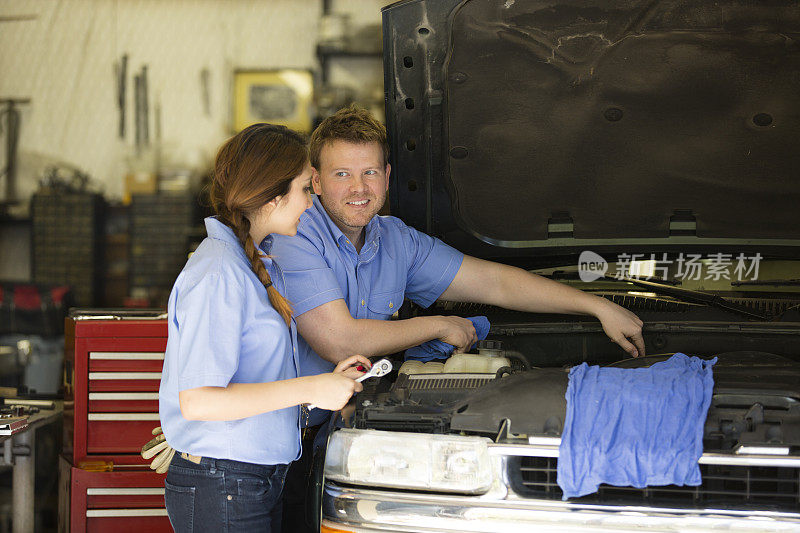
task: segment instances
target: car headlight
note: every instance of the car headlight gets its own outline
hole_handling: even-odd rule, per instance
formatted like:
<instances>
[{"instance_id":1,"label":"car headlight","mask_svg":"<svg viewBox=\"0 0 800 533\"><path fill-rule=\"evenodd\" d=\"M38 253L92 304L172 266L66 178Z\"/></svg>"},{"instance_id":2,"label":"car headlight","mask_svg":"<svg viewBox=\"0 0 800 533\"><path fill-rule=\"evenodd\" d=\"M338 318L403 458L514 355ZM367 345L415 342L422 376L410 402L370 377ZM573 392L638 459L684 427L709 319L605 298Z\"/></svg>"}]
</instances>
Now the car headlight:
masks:
<instances>
[{"instance_id":1,"label":"car headlight","mask_svg":"<svg viewBox=\"0 0 800 533\"><path fill-rule=\"evenodd\" d=\"M325 465L325 476L331 480L351 484L473 494L487 492L492 482L492 468L486 438L443 435L435 435L368 430L341 429L332 434L328 446Z\"/></svg>"}]
</instances>

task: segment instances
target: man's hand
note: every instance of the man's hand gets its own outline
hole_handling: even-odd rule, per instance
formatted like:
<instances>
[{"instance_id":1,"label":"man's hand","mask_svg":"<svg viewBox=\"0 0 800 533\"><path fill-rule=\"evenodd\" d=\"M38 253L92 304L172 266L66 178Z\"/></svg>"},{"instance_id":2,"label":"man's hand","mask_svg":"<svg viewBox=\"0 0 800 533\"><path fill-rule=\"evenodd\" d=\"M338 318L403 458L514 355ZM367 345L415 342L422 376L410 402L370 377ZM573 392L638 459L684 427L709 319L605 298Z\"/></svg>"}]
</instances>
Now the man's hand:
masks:
<instances>
[{"instance_id":1,"label":"man's hand","mask_svg":"<svg viewBox=\"0 0 800 533\"><path fill-rule=\"evenodd\" d=\"M631 357L645 356L645 349L642 331L643 321L635 314L620 306L603 298L599 297L601 301L595 315L600 321L605 332L611 340L619 344Z\"/></svg>"},{"instance_id":2,"label":"man's hand","mask_svg":"<svg viewBox=\"0 0 800 533\"><path fill-rule=\"evenodd\" d=\"M477 334L473 323L468 319L456 316L435 316L428 319L437 320L438 328L438 339L455 347L454 353L459 353L467 350L478 341Z\"/></svg>"},{"instance_id":3,"label":"man's hand","mask_svg":"<svg viewBox=\"0 0 800 533\"><path fill-rule=\"evenodd\" d=\"M346 358L347 354L358 353L368 357L385 355L399 352L432 340L439 339L457 347L460 352L475 343L477 339L474 326L468 319L452 316L419 316L401 320L357 319L353 318L343 299L338 299L321 305L296 317L298 331L316 353L326 360L337 363Z\"/></svg>"}]
</instances>

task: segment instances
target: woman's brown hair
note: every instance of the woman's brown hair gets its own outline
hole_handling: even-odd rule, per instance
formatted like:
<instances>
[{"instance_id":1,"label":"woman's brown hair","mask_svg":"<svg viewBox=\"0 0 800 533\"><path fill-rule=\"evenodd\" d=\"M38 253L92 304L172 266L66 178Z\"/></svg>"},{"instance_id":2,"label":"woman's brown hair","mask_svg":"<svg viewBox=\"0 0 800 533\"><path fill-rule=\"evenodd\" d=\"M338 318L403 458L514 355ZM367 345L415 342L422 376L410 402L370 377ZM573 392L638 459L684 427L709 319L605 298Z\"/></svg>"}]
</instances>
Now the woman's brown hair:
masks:
<instances>
[{"instance_id":1,"label":"woman's brown hair","mask_svg":"<svg viewBox=\"0 0 800 533\"><path fill-rule=\"evenodd\" d=\"M308 162L308 151L305 137L283 126L260 123L249 126L223 144L216 157L214 173L210 189L210 200L219 220L231 228L244 249L252 269L267 290L271 304L289 325L292 309L290 303L275 288L250 235L250 224L249 215L276 197L288 193L293 179L302 172Z\"/></svg>"}]
</instances>

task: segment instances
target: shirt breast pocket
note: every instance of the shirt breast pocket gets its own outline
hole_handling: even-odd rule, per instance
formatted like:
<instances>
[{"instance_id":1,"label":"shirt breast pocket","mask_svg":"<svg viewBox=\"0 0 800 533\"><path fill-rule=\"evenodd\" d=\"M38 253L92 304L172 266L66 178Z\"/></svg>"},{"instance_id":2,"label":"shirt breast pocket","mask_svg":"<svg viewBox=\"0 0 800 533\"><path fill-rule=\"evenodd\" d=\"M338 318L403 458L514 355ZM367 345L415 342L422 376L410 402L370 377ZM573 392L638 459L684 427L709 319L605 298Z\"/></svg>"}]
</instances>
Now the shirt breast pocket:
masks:
<instances>
[{"instance_id":1,"label":"shirt breast pocket","mask_svg":"<svg viewBox=\"0 0 800 533\"><path fill-rule=\"evenodd\" d=\"M404 296L404 289L398 289L393 291L374 293L369 296L367 304L369 314L369 318L378 319L388 319L392 315L399 310L403 302Z\"/></svg>"}]
</instances>

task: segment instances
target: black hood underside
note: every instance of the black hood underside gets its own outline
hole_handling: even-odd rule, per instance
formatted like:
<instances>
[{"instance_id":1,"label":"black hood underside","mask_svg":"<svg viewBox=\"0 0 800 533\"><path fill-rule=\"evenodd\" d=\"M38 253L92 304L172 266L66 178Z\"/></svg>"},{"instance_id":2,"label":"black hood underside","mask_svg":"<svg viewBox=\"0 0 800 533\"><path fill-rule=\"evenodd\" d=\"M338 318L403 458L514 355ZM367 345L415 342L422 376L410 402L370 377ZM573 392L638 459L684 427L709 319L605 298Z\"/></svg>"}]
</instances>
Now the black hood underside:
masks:
<instances>
[{"instance_id":1,"label":"black hood underside","mask_svg":"<svg viewBox=\"0 0 800 533\"><path fill-rule=\"evenodd\" d=\"M800 202L800 148L800 4L794 0L752 1L611 1L416 0L384 8L387 115L396 177L392 212L421 229L440 235L465 251L487 254L477 241L523 254L558 237L588 241L669 239L681 236L716 242L762 240L786 243L800 239L796 210Z\"/></svg>"}]
</instances>

